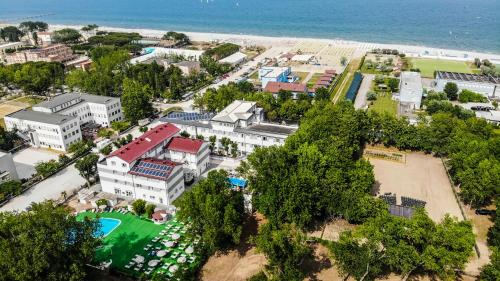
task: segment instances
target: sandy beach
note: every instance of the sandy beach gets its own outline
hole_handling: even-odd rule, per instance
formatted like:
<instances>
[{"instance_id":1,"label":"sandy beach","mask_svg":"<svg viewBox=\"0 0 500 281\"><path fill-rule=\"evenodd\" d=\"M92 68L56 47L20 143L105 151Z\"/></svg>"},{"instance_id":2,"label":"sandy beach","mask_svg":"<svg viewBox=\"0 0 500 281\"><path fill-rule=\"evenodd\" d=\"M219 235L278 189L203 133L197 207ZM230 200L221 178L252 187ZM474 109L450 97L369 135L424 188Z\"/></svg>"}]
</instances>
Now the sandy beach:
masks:
<instances>
[{"instance_id":1,"label":"sandy beach","mask_svg":"<svg viewBox=\"0 0 500 281\"><path fill-rule=\"evenodd\" d=\"M238 34L209 33L177 31L187 34L193 41L202 41L209 42L213 41L228 42L246 46L259 45L267 47L291 47L300 42L310 42L325 43L331 45L356 48L355 54L363 54L367 51L378 48L383 49L395 49L411 57L434 58L465 61L471 61L475 58L488 59L496 64L500 64L500 54L483 53L470 51L456 50L418 46L394 44L385 44L333 39L301 38L293 37L274 37ZM133 28L122 28L106 26L102 26L98 29L115 32L136 32L146 37L160 38L168 31L164 30ZM82 26L78 25L63 25L51 24L48 30L56 30L69 27L74 28L79 30Z\"/></svg>"}]
</instances>

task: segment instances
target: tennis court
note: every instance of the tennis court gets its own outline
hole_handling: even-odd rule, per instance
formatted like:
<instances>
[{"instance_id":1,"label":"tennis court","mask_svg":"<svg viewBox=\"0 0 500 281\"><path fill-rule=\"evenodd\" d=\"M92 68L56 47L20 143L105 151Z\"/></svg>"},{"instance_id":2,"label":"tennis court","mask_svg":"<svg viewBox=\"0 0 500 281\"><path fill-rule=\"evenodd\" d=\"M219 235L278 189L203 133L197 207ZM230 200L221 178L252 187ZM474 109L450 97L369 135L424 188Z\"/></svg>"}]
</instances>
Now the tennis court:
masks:
<instances>
[{"instance_id":1,"label":"tennis court","mask_svg":"<svg viewBox=\"0 0 500 281\"><path fill-rule=\"evenodd\" d=\"M183 223L176 220L175 217L164 224L155 224L151 220L142 218L130 213L124 214L117 211L97 213L87 212L78 214L77 219L82 220L86 217L91 218L105 218L119 220L120 224L104 237L102 247L96 250L95 261L98 263L112 261L111 267L130 276L138 277L144 273L151 275L156 272L171 276L173 270L169 270L174 267L178 270L199 267L200 258L194 253L188 253L188 247L194 248L197 241L192 241L186 234L186 229ZM173 242L170 248L164 242L167 240ZM132 262L142 256L143 262ZM173 234L178 235L175 240Z\"/></svg>"}]
</instances>

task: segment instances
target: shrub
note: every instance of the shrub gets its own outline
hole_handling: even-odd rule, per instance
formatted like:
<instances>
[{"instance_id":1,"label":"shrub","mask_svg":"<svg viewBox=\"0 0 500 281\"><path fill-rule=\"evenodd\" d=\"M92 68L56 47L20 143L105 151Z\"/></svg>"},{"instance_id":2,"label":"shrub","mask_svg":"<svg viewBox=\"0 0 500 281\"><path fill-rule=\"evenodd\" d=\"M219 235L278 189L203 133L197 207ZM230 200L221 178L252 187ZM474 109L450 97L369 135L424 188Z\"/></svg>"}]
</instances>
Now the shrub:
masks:
<instances>
[{"instance_id":1,"label":"shrub","mask_svg":"<svg viewBox=\"0 0 500 281\"><path fill-rule=\"evenodd\" d=\"M146 201L142 200L143 199L139 199L135 201L132 204L133 209L134 213L135 213L140 216L141 215L145 213L146 209Z\"/></svg>"},{"instance_id":2,"label":"shrub","mask_svg":"<svg viewBox=\"0 0 500 281\"><path fill-rule=\"evenodd\" d=\"M115 121L111 123L111 125L112 129L118 132L121 132L130 127L130 122L126 121Z\"/></svg>"},{"instance_id":3,"label":"shrub","mask_svg":"<svg viewBox=\"0 0 500 281\"><path fill-rule=\"evenodd\" d=\"M367 95L367 100L369 101L373 101L377 100L377 97L376 93L372 92L368 92Z\"/></svg>"},{"instance_id":4,"label":"shrub","mask_svg":"<svg viewBox=\"0 0 500 281\"><path fill-rule=\"evenodd\" d=\"M150 218L152 217L152 213L153 214L156 207L154 204L147 204L145 208L145 212L147 217Z\"/></svg>"},{"instance_id":5,"label":"shrub","mask_svg":"<svg viewBox=\"0 0 500 281\"><path fill-rule=\"evenodd\" d=\"M101 152L102 154L107 156L108 155L111 153L112 149L111 143L110 145L108 145L104 147L100 150L100 154Z\"/></svg>"},{"instance_id":6,"label":"shrub","mask_svg":"<svg viewBox=\"0 0 500 281\"><path fill-rule=\"evenodd\" d=\"M100 199L96 201L96 205L99 206L103 205L107 206L108 205L108 201L105 199Z\"/></svg>"}]
</instances>

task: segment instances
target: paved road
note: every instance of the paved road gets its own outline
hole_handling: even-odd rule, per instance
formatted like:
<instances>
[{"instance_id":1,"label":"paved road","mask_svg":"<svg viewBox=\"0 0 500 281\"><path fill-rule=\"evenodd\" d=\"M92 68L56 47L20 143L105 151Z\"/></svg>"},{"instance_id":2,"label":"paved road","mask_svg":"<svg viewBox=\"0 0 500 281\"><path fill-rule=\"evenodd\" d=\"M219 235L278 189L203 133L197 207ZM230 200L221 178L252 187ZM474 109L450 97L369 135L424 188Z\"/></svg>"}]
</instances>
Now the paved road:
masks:
<instances>
[{"instance_id":1,"label":"paved road","mask_svg":"<svg viewBox=\"0 0 500 281\"><path fill-rule=\"evenodd\" d=\"M68 195L74 192L78 188L86 182L79 174L73 164L64 169L57 174L45 180L34 186L23 194L15 198L1 208L0 211L11 211L18 210L20 211L25 209L33 202L41 202L50 199L56 200L60 198L61 192L65 191Z\"/></svg>"},{"instance_id":2,"label":"paved road","mask_svg":"<svg viewBox=\"0 0 500 281\"><path fill-rule=\"evenodd\" d=\"M372 82L375 76L376 75L370 74L363 74L363 80L358 91L354 104L355 109L359 109L364 108L367 104L367 94L370 90L371 86L371 82Z\"/></svg>"}]
</instances>

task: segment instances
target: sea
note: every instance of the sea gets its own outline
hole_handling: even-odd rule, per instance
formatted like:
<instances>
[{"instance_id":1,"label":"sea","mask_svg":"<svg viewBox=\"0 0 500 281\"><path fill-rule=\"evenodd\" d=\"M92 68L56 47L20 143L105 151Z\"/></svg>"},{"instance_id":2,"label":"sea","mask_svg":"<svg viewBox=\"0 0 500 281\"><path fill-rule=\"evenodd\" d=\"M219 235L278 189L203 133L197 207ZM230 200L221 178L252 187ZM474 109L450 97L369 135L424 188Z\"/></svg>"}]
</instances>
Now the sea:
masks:
<instances>
[{"instance_id":1,"label":"sea","mask_svg":"<svg viewBox=\"0 0 500 281\"><path fill-rule=\"evenodd\" d=\"M297 37L339 39L378 43L393 43L494 53L500 53L500 0L0 0L0 23L30 20L38 20L56 24L96 24L103 26L201 32L227 33L286 37Z\"/></svg>"}]
</instances>

